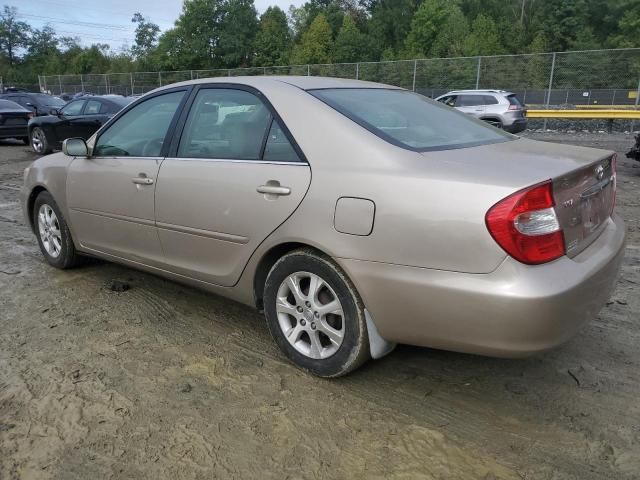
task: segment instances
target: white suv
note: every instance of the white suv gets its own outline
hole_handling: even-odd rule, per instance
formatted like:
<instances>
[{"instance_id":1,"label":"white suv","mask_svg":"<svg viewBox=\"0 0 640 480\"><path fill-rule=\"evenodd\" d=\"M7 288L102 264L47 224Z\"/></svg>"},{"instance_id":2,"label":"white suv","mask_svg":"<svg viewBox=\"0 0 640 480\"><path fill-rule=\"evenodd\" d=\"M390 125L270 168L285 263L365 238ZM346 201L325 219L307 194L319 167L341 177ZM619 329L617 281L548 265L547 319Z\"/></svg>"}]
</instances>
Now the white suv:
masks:
<instances>
[{"instance_id":1,"label":"white suv","mask_svg":"<svg viewBox=\"0 0 640 480\"><path fill-rule=\"evenodd\" d=\"M514 93L501 90L455 90L436 98L437 101L453 107L463 112L474 116L492 125L512 133L522 132L527 127L526 109Z\"/></svg>"}]
</instances>

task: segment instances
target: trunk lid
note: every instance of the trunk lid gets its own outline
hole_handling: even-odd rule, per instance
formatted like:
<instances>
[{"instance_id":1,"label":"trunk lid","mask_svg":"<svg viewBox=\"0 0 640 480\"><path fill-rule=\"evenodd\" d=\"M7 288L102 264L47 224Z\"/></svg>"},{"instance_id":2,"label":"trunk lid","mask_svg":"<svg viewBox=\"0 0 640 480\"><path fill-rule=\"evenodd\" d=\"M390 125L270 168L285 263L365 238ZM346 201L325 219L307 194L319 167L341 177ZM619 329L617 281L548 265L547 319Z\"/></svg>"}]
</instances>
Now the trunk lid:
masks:
<instances>
[{"instance_id":1,"label":"trunk lid","mask_svg":"<svg viewBox=\"0 0 640 480\"><path fill-rule=\"evenodd\" d=\"M591 148L557 144L521 138L517 140L465 149L422 153L442 164L446 164L447 174L463 181L491 186L496 196L494 203L519 190L548 180L552 180L556 214L564 235L566 251L569 257L574 257L597 239L613 209L616 188L614 152ZM490 208L493 204L485 206Z\"/></svg>"},{"instance_id":2,"label":"trunk lid","mask_svg":"<svg viewBox=\"0 0 640 480\"><path fill-rule=\"evenodd\" d=\"M610 154L582 168L557 178L553 182L554 198L556 202L555 211L564 234L566 251L569 257L574 257L596 240L604 227L606 220L610 217L614 207L616 187L615 160L615 154Z\"/></svg>"}]
</instances>

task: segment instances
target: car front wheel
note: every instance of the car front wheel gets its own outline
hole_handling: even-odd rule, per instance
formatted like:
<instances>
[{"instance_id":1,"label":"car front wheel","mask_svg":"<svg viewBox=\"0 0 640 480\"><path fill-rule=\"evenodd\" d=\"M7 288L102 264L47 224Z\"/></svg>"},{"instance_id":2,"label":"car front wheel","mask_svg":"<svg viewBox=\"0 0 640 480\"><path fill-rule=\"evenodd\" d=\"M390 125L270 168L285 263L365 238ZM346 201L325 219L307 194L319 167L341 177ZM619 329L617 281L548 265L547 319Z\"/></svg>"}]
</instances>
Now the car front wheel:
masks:
<instances>
[{"instance_id":1,"label":"car front wheel","mask_svg":"<svg viewBox=\"0 0 640 480\"><path fill-rule=\"evenodd\" d=\"M51 195L47 191L42 191L35 200L33 211L33 220L34 228L40 249L47 262L56 268L65 269L73 267L80 263L80 258L77 253L68 227L59 208Z\"/></svg>"},{"instance_id":2,"label":"car front wheel","mask_svg":"<svg viewBox=\"0 0 640 480\"><path fill-rule=\"evenodd\" d=\"M34 127L30 134L30 143L33 150L35 152L42 155L47 154L51 152L51 148L45 134L44 130L40 127Z\"/></svg>"},{"instance_id":3,"label":"car front wheel","mask_svg":"<svg viewBox=\"0 0 640 480\"><path fill-rule=\"evenodd\" d=\"M267 278L263 297L266 319L272 336L280 348L294 364L321 377L336 377L344 375L355 369L370 358L368 339L363 305L352 283L334 262L310 250L297 250L282 257L272 268Z\"/></svg>"}]
</instances>

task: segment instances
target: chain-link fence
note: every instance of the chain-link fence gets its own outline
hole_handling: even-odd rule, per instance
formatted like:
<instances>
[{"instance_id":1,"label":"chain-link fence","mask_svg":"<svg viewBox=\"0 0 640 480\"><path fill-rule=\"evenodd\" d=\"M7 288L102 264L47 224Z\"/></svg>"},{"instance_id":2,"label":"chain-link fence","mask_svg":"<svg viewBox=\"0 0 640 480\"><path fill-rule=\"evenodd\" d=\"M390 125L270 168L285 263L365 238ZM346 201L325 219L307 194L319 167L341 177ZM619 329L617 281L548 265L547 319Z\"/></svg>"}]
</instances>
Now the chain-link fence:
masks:
<instances>
[{"instance_id":1,"label":"chain-link fence","mask_svg":"<svg viewBox=\"0 0 640 480\"><path fill-rule=\"evenodd\" d=\"M528 105L560 106L611 105L637 107L640 96L640 48L630 49L598 50L533 54L428 59L340 64L324 64L228 69L69 75L39 76L40 90L58 95L82 92L101 94L141 95L160 86L186 80L213 77L252 75L310 75L360 79L396 85L434 97L455 89L470 89L487 88L514 91Z\"/></svg>"}]
</instances>

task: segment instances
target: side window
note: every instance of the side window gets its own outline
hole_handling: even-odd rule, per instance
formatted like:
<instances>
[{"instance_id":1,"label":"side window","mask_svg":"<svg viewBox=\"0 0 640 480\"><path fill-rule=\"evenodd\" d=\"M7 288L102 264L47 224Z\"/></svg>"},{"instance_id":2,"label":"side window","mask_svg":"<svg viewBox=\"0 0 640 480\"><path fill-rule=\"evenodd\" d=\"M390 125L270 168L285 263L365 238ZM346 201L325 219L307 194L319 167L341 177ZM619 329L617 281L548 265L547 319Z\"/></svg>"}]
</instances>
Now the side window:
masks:
<instances>
[{"instance_id":1,"label":"side window","mask_svg":"<svg viewBox=\"0 0 640 480\"><path fill-rule=\"evenodd\" d=\"M259 98L247 91L231 89L202 89L198 93L189 112L180 141L177 153L177 157L190 158L238 159L249 160L259 160L263 142L271 121L271 114Z\"/></svg>"},{"instance_id":2,"label":"side window","mask_svg":"<svg viewBox=\"0 0 640 480\"><path fill-rule=\"evenodd\" d=\"M483 105L483 99L481 95L460 95L456 104L456 106L460 107L464 107L475 106Z\"/></svg>"},{"instance_id":3,"label":"side window","mask_svg":"<svg viewBox=\"0 0 640 480\"><path fill-rule=\"evenodd\" d=\"M446 105L453 107L455 106L457 97L456 95L451 95L440 99L440 102L444 103Z\"/></svg>"},{"instance_id":4,"label":"side window","mask_svg":"<svg viewBox=\"0 0 640 480\"><path fill-rule=\"evenodd\" d=\"M278 121L274 119L271 126L265 148L263 159L270 161L295 162L299 162L300 159L284 133Z\"/></svg>"},{"instance_id":5,"label":"side window","mask_svg":"<svg viewBox=\"0 0 640 480\"><path fill-rule=\"evenodd\" d=\"M92 115L99 114L101 110L102 104L100 101L94 100L88 100L84 112L85 115Z\"/></svg>"},{"instance_id":6,"label":"side window","mask_svg":"<svg viewBox=\"0 0 640 480\"><path fill-rule=\"evenodd\" d=\"M150 98L137 105L115 121L97 140L94 150L94 156L121 156L156 157L160 155L171 122L177 111L185 92L180 91L165 94Z\"/></svg>"},{"instance_id":7,"label":"side window","mask_svg":"<svg viewBox=\"0 0 640 480\"><path fill-rule=\"evenodd\" d=\"M497 99L493 96L489 95L484 95L483 98L484 105L495 105L499 103Z\"/></svg>"},{"instance_id":8,"label":"side window","mask_svg":"<svg viewBox=\"0 0 640 480\"><path fill-rule=\"evenodd\" d=\"M85 102L84 100L77 100L71 102L63 107L61 111L62 114L68 116L80 115Z\"/></svg>"}]
</instances>

